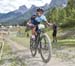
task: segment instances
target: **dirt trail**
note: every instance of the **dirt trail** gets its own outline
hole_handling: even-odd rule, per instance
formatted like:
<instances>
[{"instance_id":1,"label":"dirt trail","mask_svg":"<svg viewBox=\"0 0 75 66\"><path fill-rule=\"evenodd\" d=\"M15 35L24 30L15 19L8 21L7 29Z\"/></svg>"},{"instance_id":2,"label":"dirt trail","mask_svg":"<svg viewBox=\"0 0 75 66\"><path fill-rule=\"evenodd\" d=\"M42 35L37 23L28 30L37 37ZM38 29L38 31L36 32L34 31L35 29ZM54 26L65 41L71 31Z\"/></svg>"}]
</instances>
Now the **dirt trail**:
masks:
<instances>
[{"instance_id":1,"label":"dirt trail","mask_svg":"<svg viewBox=\"0 0 75 66\"><path fill-rule=\"evenodd\" d=\"M68 62L62 61L62 59L56 57L54 53L49 63L46 64L42 62L42 59L41 59L39 54L37 52L37 55L34 59L31 55L30 50L26 48L20 44L18 44L10 39L9 37L8 39L6 39L9 43L10 47L12 48L12 52L16 52L17 53L14 55L17 55L20 60L28 66L75 66L75 63L71 63L70 61ZM16 51L21 51L19 52ZM59 54L60 54L60 53L59 52Z\"/></svg>"},{"instance_id":2,"label":"dirt trail","mask_svg":"<svg viewBox=\"0 0 75 66\"><path fill-rule=\"evenodd\" d=\"M6 41L8 41L10 46L12 49L12 51L23 50L27 49L25 47L21 45L16 42L13 41L9 38L7 38Z\"/></svg>"}]
</instances>

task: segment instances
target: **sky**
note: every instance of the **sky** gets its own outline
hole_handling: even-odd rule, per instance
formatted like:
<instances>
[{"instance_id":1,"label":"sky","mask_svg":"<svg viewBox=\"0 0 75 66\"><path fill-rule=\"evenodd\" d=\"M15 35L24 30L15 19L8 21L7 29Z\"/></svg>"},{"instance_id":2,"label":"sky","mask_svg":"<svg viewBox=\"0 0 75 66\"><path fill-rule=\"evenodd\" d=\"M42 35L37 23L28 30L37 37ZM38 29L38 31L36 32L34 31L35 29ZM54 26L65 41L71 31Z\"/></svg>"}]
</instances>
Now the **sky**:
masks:
<instances>
[{"instance_id":1,"label":"sky","mask_svg":"<svg viewBox=\"0 0 75 66\"><path fill-rule=\"evenodd\" d=\"M0 0L0 13L6 13L12 11L13 11L19 8L19 6L26 5L28 9L29 8L31 7L31 5L42 6L47 3L49 4L51 1L52 0Z\"/></svg>"}]
</instances>

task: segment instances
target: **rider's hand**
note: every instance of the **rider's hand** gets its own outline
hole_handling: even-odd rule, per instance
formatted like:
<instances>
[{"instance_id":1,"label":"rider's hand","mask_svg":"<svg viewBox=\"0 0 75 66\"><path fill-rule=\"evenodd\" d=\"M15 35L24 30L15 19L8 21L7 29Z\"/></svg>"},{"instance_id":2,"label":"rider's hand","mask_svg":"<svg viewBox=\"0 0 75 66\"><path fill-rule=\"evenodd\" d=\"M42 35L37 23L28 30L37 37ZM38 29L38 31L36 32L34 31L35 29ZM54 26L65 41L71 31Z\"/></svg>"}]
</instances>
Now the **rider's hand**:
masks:
<instances>
[{"instance_id":1,"label":"rider's hand","mask_svg":"<svg viewBox=\"0 0 75 66\"><path fill-rule=\"evenodd\" d=\"M52 26L53 24L52 23L48 23L48 26Z\"/></svg>"}]
</instances>

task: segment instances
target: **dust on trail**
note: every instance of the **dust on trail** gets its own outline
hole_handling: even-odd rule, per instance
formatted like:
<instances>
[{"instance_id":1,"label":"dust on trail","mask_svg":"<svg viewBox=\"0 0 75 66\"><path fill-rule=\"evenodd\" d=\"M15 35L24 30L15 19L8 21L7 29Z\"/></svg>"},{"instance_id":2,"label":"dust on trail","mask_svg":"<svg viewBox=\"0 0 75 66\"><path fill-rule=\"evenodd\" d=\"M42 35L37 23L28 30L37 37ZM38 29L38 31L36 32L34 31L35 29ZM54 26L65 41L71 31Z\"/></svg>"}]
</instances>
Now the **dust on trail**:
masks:
<instances>
[{"instance_id":1,"label":"dust on trail","mask_svg":"<svg viewBox=\"0 0 75 66\"><path fill-rule=\"evenodd\" d=\"M25 66L26 65L26 66L75 66L75 52L74 51L75 51L75 49L72 49L72 51L71 50L70 51L65 49L61 49L61 50L53 49L53 54L52 57L49 63L46 64L46 63L43 63L43 62L40 56L39 53L37 53L36 57L32 57L30 51L28 48L26 48L20 44L19 44L17 42L12 41L10 38L5 39L9 42L9 44L12 49L12 53L7 57L3 58L6 59L6 63L7 63L7 65L5 64L1 66L5 66L6 65L6 66L11 66L10 64L11 64L11 61L17 60L16 61L18 65L17 66ZM72 53L70 54L70 53ZM71 55L71 54L73 54ZM71 51L71 52L70 51ZM13 59L14 58L14 59ZM67 58L67 59L66 59Z\"/></svg>"}]
</instances>

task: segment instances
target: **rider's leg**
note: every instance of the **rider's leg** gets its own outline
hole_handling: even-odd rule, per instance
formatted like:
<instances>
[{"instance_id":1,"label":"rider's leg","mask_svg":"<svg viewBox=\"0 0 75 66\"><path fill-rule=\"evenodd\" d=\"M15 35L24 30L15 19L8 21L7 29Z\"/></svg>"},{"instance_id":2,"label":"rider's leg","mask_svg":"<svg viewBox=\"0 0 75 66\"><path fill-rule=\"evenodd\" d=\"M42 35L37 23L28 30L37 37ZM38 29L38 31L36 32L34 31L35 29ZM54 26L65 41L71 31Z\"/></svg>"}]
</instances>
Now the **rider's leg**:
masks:
<instances>
[{"instance_id":1,"label":"rider's leg","mask_svg":"<svg viewBox=\"0 0 75 66\"><path fill-rule=\"evenodd\" d=\"M31 28L32 32L32 34L31 38L34 39L35 39L35 30L36 28L34 24L30 23L28 23L27 26Z\"/></svg>"},{"instance_id":2,"label":"rider's leg","mask_svg":"<svg viewBox=\"0 0 75 66\"><path fill-rule=\"evenodd\" d=\"M57 37L55 36L53 36L53 43L56 43L57 41Z\"/></svg>"},{"instance_id":3,"label":"rider's leg","mask_svg":"<svg viewBox=\"0 0 75 66\"><path fill-rule=\"evenodd\" d=\"M33 27L32 30L32 39L35 39L35 35L37 34L35 30L36 30L36 27Z\"/></svg>"}]
</instances>

